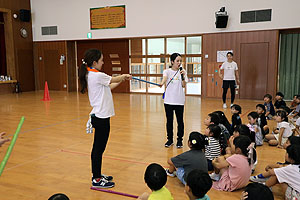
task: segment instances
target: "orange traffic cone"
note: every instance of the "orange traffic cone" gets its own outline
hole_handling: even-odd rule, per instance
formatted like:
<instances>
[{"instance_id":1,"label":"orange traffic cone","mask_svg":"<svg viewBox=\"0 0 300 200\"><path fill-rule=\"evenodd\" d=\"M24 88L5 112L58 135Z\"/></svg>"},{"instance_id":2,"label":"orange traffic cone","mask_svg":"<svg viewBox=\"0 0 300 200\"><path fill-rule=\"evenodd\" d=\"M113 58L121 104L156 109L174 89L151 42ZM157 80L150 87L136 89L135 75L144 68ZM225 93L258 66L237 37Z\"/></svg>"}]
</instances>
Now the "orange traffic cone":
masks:
<instances>
[{"instance_id":1,"label":"orange traffic cone","mask_svg":"<svg viewBox=\"0 0 300 200\"><path fill-rule=\"evenodd\" d=\"M44 97L42 100L45 101L50 101L51 100L50 97L48 87L47 81L45 81Z\"/></svg>"}]
</instances>

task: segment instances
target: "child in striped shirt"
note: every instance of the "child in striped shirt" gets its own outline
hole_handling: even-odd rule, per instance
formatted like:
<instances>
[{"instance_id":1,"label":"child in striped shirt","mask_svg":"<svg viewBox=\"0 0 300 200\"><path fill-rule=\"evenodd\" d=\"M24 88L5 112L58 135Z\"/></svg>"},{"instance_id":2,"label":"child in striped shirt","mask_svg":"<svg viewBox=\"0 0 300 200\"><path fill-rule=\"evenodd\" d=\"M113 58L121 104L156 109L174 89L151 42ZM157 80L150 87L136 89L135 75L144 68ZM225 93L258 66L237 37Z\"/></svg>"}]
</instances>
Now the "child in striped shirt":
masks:
<instances>
[{"instance_id":1,"label":"child in striped shirt","mask_svg":"<svg viewBox=\"0 0 300 200\"><path fill-rule=\"evenodd\" d=\"M219 137L221 133L221 129L218 125L212 124L211 124L206 128L205 133L206 137L207 136L208 141L208 145L205 145L205 156L207 160L208 166L208 171L212 171L213 169L212 160L220 156L221 153L221 149L219 141Z\"/></svg>"}]
</instances>

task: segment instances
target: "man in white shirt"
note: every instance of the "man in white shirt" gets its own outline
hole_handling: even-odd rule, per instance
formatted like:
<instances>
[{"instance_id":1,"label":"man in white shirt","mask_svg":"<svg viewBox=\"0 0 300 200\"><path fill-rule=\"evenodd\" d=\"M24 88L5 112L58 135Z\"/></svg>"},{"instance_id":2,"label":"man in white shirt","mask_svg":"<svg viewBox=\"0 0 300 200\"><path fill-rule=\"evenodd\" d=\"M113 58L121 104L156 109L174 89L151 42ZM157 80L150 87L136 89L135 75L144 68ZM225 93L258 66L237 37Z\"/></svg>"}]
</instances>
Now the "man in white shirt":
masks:
<instances>
[{"instance_id":1,"label":"man in white shirt","mask_svg":"<svg viewBox=\"0 0 300 200\"><path fill-rule=\"evenodd\" d=\"M239 79L238 68L236 62L233 61L233 54L232 52L228 52L227 55L227 61L223 63L221 67L220 66L219 75L220 77L223 81L223 87L222 85L223 91L223 96L222 94L223 102L223 107L224 109L227 108L226 101L226 97L228 89L229 88L230 88L231 94L231 105L233 105L235 97L235 93L236 83L239 84ZM224 70L224 76L221 72L221 70Z\"/></svg>"}]
</instances>

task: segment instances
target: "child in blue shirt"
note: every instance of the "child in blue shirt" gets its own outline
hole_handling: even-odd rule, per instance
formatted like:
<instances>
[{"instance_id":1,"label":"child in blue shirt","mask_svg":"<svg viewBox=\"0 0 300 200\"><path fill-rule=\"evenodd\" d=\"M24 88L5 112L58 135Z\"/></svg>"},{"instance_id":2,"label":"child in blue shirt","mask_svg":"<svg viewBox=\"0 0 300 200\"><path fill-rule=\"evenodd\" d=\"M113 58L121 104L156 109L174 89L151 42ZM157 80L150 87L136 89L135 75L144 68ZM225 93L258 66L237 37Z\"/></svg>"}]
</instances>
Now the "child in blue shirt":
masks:
<instances>
[{"instance_id":1,"label":"child in blue shirt","mask_svg":"<svg viewBox=\"0 0 300 200\"><path fill-rule=\"evenodd\" d=\"M272 119L275 114L275 110L272 102L272 96L270 94L266 94L264 97L264 103L265 101L264 105L266 108L266 113L265 115L269 120Z\"/></svg>"},{"instance_id":2,"label":"child in blue shirt","mask_svg":"<svg viewBox=\"0 0 300 200\"><path fill-rule=\"evenodd\" d=\"M189 173L186 179L185 192L189 198L191 200L210 200L209 196L206 193L211 189L212 185L212 181L208 173L198 169L195 169Z\"/></svg>"}]
</instances>

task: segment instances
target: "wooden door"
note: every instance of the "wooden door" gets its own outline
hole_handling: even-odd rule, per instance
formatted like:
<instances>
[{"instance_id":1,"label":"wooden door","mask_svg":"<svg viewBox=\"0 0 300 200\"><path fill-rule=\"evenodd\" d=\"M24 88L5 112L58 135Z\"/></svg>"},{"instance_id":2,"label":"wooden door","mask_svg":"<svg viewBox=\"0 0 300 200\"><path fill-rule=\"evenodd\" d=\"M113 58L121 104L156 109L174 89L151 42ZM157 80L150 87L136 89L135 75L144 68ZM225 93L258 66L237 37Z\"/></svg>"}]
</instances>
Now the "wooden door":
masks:
<instances>
[{"instance_id":1,"label":"wooden door","mask_svg":"<svg viewBox=\"0 0 300 200\"><path fill-rule=\"evenodd\" d=\"M17 52L18 59L19 73L19 80L17 80L21 83L21 87L20 85L22 91L31 91L35 89L34 75L33 58L32 50L30 49L18 49ZM28 68L23 67L25 62L27 66L28 64Z\"/></svg>"},{"instance_id":2,"label":"wooden door","mask_svg":"<svg viewBox=\"0 0 300 200\"><path fill-rule=\"evenodd\" d=\"M207 81L206 85L207 89L207 97L215 97L215 84L214 77L215 79L214 75L213 70L214 72L214 67L215 63L213 62L211 63L207 63Z\"/></svg>"},{"instance_id":3,"label":"wooden door","mask_svg":"<svg viewBox=\"0 0 300 200\"><path fill-rule=\"evenodd\" d=\"M249 99L262 99L266 93L268 80L267 79L268 64L269 44L267 43L245 43L241 45L241 65L239 68L241 77L240 78L240 98Z\"/></svg>"},{"instance_id":4,"label":"wooden door","mask_svg":"<svg viewBox=\"0 0 300 200\"><path fill-rule=\"evenodd\" d=\"M222 78L221 80L218 74L219 66L220 65L223 63L212 62L208 62L207 65L207 82L206 86L207 90L207 97L218 98L220 98L222 94Z\"/></svg>"}]
</instances>

